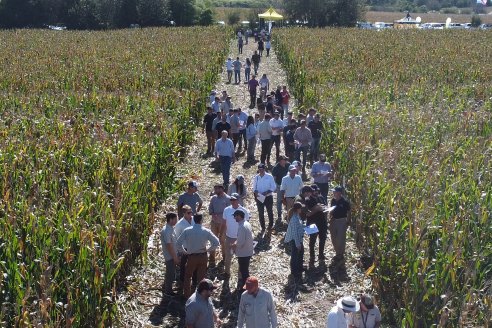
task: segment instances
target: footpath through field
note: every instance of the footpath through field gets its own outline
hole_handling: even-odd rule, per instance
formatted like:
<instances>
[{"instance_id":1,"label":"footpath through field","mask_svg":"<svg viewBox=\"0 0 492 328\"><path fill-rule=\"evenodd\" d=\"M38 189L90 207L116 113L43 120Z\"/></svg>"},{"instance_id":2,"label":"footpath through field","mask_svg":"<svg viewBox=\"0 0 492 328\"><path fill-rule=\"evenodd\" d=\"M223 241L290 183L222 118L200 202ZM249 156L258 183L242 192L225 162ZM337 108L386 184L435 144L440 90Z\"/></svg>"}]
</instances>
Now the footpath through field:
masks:
<instances>
[{"instance_id":1,"label":"footpath through field","mask_svg":"<svg viewBox=\"0 0 492 328\"><path fill-rule=\"evenodd\" d=\"M359 255L352 237L348 236L346 254L347 277L341 279L330 274L327 267L316 262L316 266L306 272L306 283L298 286L289 280L289 263L290 257L286 252L283 242L286 226L271 235L259 236L260 228L256 206L251 189L251 182L257 171L256 165L246 164L246 156L241 156L231 168L231 181L239 174L244 175L249 192L244 206L251 212L251 221L258 245L250 267L250 274L258 277L261 285L274 293L279 323L279 327L321 327L325 325L326 315L336 300L345 295L354 295L370 289L370 280L364 277L363 271L358 265ZM161 291L163 283L165 266L159 239L159 233L165 222L162 215L168 210L174 212L178 195L174 195L163 207L159 220L149 241L149 262L137 270L129 277L126 291L121 293L118 303L118 325L122 327L184 327L184 299L171 299L163 296ZM212 157L205 156L206 148L206 136L198 131L193 145L190 149L189 155L181 169L184 179L198 180L199 192L204 202L205 225L209 226L210 218L206 211L214 184L222 183L222 176L214 167ZM234 258L230 278L225 280L220 273L220 267L208 270L207 277L215 281L221 287L214 292L214 303L224 323L221 327L236 327L238 299L234 292L237 281L237 262ZM227 73L224 69L216 86L218 92L225 90L232 96L232 103L253 116L257 109L249 110L249 95L246 84L227 84ZM270 81L270 88L275 89L277 85L287 85L286 75L279 63L275 53L275 45L273 43L269 58L263 55L258 75L266 74ZM234 59L239 55L241 62L253 54L258 45L250 38L249 44L244 45L243 54L238 54L236 41L232 41L229 56ZM335 255L329 237L324 250L328 261ZM305 238L305 259L308 258L308 239ZM256 158L259 159L259 147L256 148ZM295 100L291 98L291 104L295 104ZM245 76L242 70L242 83ZM294 105L293 110L298 113Z\"/></svg>"}]
</instances>

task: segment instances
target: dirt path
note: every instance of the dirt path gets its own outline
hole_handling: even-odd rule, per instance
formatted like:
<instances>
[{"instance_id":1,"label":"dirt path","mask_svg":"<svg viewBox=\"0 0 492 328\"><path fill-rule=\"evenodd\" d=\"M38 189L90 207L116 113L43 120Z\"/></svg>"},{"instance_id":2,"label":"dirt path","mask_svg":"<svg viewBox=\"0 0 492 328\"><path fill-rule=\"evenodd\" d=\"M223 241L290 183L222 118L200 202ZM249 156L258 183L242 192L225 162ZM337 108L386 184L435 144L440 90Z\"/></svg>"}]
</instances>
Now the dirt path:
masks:
<instances>
[{"instance_id":1,"label":"dirt path","mask_svg":"<svg viewBox=\"0 0 492 328\"><path fill-rule=\"evenodd\" d=\"M289 257L283 246L283 238L285 227L269 237L262 238L257 235L260 230L255 202L251 194L251 179L256 175L256 166L248 166L244 155L232 166L231 181L238 174L244 174L249 188L249 194L245 204L252 214L251 220L258 245L250 267L251 274L259 277L260 284L273 292L276 300L276 306L280 327L324 327L326 315L337 299L346 294L354 295L370 289L370 283L358 266L359 255L354 245L353 238L349 237L346 254L347 278L342 281L329 273L326 267L318 264L306 273L306 284L300 286L289 283ZM144 267L137 269L128 278L128 289L120 295L118 303L119 325L123 327L184 327L184 300L167 298L162 296L161 288L164 277L164 260L160 251L159 232L163 224L162 218L149 241L149 261ZM206 141L203 134L197 134L196 141L190 149L189 156L182 168L182 174L185 179L196 179L199 183L199 191L204 201L204 209L207 209L214 183L222 183L221 175L210 165L213 160L202 155L206 150ZM215 293L215 304L224 323L223 327L236 327L238 299L233 293L237 280L237 261L233 259L230 281L223 280L217 269L210 269L207 276L222 286ZM249 101L246 84L227 84L227 74L224 70L215 90L226 90L231 95L234 106L255 114L248 109ZM268 58L263 56L260 66L259 75L266 73L270 80L271 88L287 84L286 76L277 59L273 50ZM249 44L244 46L243 55L238 55L235 41L231 43L230 58L239 56L242 61L247 57L252 55L257 46L250 38ZM163 207L163 213L167 210L173 210L178 195L174 195ZM325 253L328 259L334 256L330 239L328 239ZM307 238L305 238L305 259L308 258ZM210 223L210 217L206 213L204 222ZM259 159L259 146L255 156ZM295 99L290 102L295 105Z\"/></svg>"}]
</instances>

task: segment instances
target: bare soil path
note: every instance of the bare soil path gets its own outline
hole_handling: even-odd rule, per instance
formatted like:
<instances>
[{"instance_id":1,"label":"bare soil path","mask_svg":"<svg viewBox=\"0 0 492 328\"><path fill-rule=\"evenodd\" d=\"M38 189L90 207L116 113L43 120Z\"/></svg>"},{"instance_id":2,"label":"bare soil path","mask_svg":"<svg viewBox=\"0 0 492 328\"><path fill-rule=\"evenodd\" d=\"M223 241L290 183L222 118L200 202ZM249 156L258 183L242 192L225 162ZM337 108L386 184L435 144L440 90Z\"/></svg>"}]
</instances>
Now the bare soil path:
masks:
<instances>
[{"instance_id":1,"label":"bare soil path","mask_svg":"<svg viewBox=\"0 0 492 328\"><path fill-rule=\"evenodd\" d=\"M245 156L241 156L231 168L231 182L237 174L244 174L250 193L244 204L251 212L251 220L258 245L250 267L251 274L259 277L260 284L273 292L275 298L280 327L324 327L326 315L338 298L345 295L355 295L361 292L370 290L370 280L364 276L362 269L358 265L359 255L352 237L348 238L346 257L347 275L344 279L330 274L327 267L316 262L316 266L306 272L306 284L296 285L289 281L289 257L282 242L286 227L279 228L277 233L261 237L256 206L251 191L251 181L256 173L256 165L251 166L245 163ZM164 298L161 291L165 267L159 240L159 232L164 224L163 215L166 211L174 210L178 195L174 195L164 204L148 246L149 254L148 262L142 267L137 269L127 278L128 285L125 291L121 293L118 302L118 327L184 327L184 306L185 300ZM222 177L212 164L213 158L204 156L206 149L206 140L203 134L197 133L195 142L190 148L188 157L181 167L183 179L193 179L199 181L199 191L204 201L205 226L209 224L210 218L206 211L214 183L222 183ZM214 302L224 323L222 327L236 327L238 299L234 291L237 281L237 261L233 259L230 280L224 280L220 274L221 267L209 269L207 276L221 286L215 293ZM216 87L218 91L226 90L231 96L234 105L254 115L255 110L249 110L249 95L245 84L227 84L227 74L225 68ZM263 56L260 66L259 75L266 73L273 89L278 85L287 85L286 76L276 57L274 43L269 57ZM249 45L244 45L243 55L238 54L236 42L231 42L230 58L240 57L241 61L252 55L257 46L250 37ZM328 237L325 253L328 260L335 255ZM307 238L305 238L305 259L308 258ZM259 146L255 156L259 159ZM291 99L291 103L295 105L295 100Z\"/></svg>"}]
</instances>

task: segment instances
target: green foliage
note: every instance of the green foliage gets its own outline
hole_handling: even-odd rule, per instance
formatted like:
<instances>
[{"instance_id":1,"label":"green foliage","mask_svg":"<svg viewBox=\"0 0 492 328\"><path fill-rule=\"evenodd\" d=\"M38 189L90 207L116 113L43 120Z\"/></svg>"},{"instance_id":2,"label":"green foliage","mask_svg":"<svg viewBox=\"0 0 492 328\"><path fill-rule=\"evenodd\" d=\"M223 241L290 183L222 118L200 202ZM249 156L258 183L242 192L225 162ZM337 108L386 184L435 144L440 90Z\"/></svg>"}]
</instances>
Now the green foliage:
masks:
<instances>
[{"instance_id":1,"label":"green foliage","mask_svg":"<svg viewBox=\"0 0 492 328\"><path fill-rule=\"evenodd\" d=\"M477 27L481 25L482 23L482 22L481 18L477 15L473 15L471 19L471 24L473 27Z\"/></svg>"},{"instance_id":2,"label":"green foliage","mask_svg":"<svg viewBox=\"0 0 492 328\"><path fill-rule=\"evenodd\" d=\"M168 15L167 0L139 0L137 5L138 21L142 26L161 26L165 24L168 20Z\"/></svg>"},{"instance_id":3,"label":"green foliage","mask_svg":"<svg viewBox=\"0 0 492 328\"><path fill-rule=\"evenodd\" d=\"M202 10L199 17L198 22L199 25L205 26L212 25L214 21L213 12L210 8L205 8L207 9Z\"/></svg>"},{"instance_id":4,"label":"green foliage","mask_svg":"<svg viewBox=\"0 0 492 328\"><path fill-rule=\"evenodd\" d=\"M155 222L155 209L176 187L176 168L193 139L196 124L205 110L204 95L209 94L220 71L229 46L225 28L189 28L124 30L108 32L59 32L32 30L0 32L0 39L10 46L0 48L0 93L0 183L0 321L2 327L114 327L115 301L118 284L135 262L144 260L149 235Z\"/></svg>"},{"instance_id":5,"label":"green foliage","mask_svg":"<svg viewBox=\"0 0 492 328\"><path fill-rule=\"evenodd\" d=\"M195 0L169 0L169 8L171 12L172 20L179 26L192 26L195 22L196 11L195 6Z\"/></svg>"},{"instance_id":6,"label":"green foliage","mask_svg":"<svg viewBox=\"0 0 492 328\"><path fill-rule=\"evenodd\" d=\"M375 258L375 268L371 277L385 318L391 326L406 327L484 327L490 324L492 298L490 283L492 279L492 160L492 67L489 63L491 35L485 31L429 31L423 35L422 31L398 30L378 31L347 29L280 29L274 34L277 54L287 72L289 83L301 109L316 105L324 119L332 122L330 131L322 138L322 148L332 159L337 181L344 181L357 219L356 229L364 251L372 253Z\"/></svg>"},{"instance_id":7,"label":"green foliage","mask_svg":"<svg viewBox=\"0 0 492 328\"><path fill-rule=\"evenodd\" d=\"M227 14L227 23L230 25L235 25L239 23L240 21L240 14L238 11L234 11Z\"/></svg>"},{"instance_id":8,"label":"green foliage","mask_svg":"<svg viewBox=\"0 0 492 328\"><path fill-rule=\"evenodd\" d=\"M362 17L363 7L363 2L360 0L286 0L285 5L286 11L291 20L295 20L308 21L308 25L312 27L337 26L355 26L356 22Z\"/></svg>"}]
</instances>

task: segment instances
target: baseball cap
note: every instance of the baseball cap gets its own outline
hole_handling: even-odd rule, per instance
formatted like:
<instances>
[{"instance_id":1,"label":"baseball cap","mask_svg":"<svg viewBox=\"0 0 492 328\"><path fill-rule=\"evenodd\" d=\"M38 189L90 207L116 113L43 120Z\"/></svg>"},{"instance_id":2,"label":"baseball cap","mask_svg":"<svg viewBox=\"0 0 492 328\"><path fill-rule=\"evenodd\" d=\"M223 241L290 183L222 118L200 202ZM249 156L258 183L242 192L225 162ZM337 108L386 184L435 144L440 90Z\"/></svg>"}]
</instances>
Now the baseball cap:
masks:
<instances>
[{"instance_id":1,"label":"baseball cap","mask_svg":"<svg viewBox=\"0 0 492 328\"><path fill-rule=\"evenodd\" d=\"M302 193L309 192L313 192L313 188L312 190L311 186L304 186L301 190Z\"/></svg>"},{"instance_id":2,"label":"baseball cap","mask_svg":"<svg viewBox=\"0 0 492 328\"><path fill-rule=\"evenodd\" d=\"M293 161L292 164L293 165L297 167L301 165L299 161Z\"/></svg>"},{"instance_id":3,"label":"baseball cap","mask_svg":"<svg viewBox=\"0 0 492 328\"><path fill-rule=\"evenodd\" d=\"M199 293L204 290L207 290L212 291L216 289L218 289L217 288L210 279L203 279L199 284L197 288L198 293Z\"/></svg>"},{"instance_id":4,"label":"baseball cap","mask_svg":"<svg viewBox=\"0 0 492 328\"><path fill-rule=\"evenodd\" d=\"M258 169L265 169L266 167L266 165L262 163L261 162L258 166Z\"/></svg>"},{"instance_id":5,"label":"baseball cap","mask_svg":"<svg viewBox=\"0 0 492 328\"><path fill-rule=\"evenodd\" d=\"M244 176L243 175L239 175L236 177L238 181L244 181Z\"/></svg>"},{"instance_id":6,"label":"baseball cap","mask_svg":"<svg viewBox=\"0 0 492 328\"><path fill-rule=\"evenodd\" d=\"M237 216L241 216L243 219L245 216L245 215L244 211L238 209L238 210L235 211L233 215L234 217Z\"/></svg>"},{"instance_id":7,"label":"baseball cap","mask_svg":"<svg viewBox=\"0 0 492 328\"><path fill-rule=\"evenodd\" d=\"M230 199L233 200L238 200L240 197L238 193L233 193L230 195Z\"/></svg>"},{"instance_id":8,"label":"baseball cap","mask_svg":"<svg viewBox=\"0 0 492 328\"><path fill-rule=\"evenodd\" d=\"M251 290L258 286L259 282L258 283L258 278L254 276L251 276L247 278L245 284L243 288L247 290Z\"/></svg>"},{"instance_id":9,"label":"baseball cap","mask_svg":"<svg viewBox=\"0 0 492 328\"><path fill-rule=\"evenodd\" d=\"M292 165L289 166L289 171L292 170L296 170L297 169L296 166Z\"/></svg>"},{"instance_id":10,"label":"baseball cap","mask_svg":"<svg viewBox=\"0 0 492 328\"><path fill-rule=\"evenodd\" d=\"M314 184L313 183L310 187L314 190L312 191L319 191L319 189L318 185Z\"/></svg>"},{"instance_id":11,"label":"baseball cap","mask_svg":"<svg viewBox=\"0 0 492 328\"><path fill-rule=\"evenodd\" d=\"M343 187L341 186L337 186L334 188L330 190L333 192L343 192Z\"/></svg>"},{"instance_id":12,"label":"baseball cap","mask_svg":"<svg viewBox=\"0 0 492 328\"><path fill-rule=\"evenodd\" d=\"M198 188L198 185L196 181L192 181L188 183L188 187L191 188Z\"/></svg>"}]
</instances>

